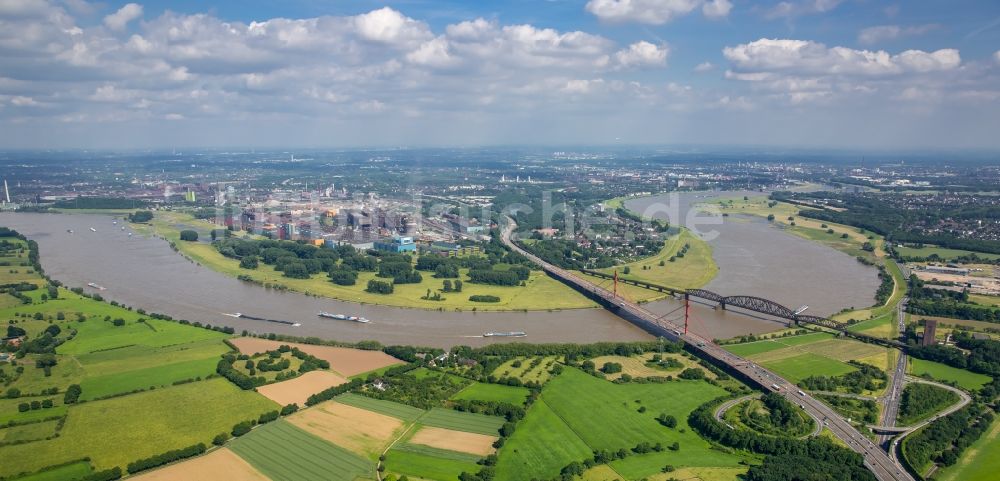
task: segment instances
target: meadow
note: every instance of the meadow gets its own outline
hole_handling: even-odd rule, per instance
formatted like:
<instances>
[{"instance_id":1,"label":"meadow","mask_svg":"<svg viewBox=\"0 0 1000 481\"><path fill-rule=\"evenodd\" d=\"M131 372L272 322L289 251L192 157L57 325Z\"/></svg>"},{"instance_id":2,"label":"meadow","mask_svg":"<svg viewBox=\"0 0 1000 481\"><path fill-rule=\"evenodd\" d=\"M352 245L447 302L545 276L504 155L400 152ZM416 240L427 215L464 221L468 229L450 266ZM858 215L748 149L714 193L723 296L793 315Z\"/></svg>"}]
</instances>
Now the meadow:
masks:
<instances>
[{"instance_id":1,"label":"meadow","mask_svg":"<svg viewBox=\"0 0 1000 481\"><path fill-rule=\"evenodd\" d=\"M593 450L630 448L642 442L669 444L679 442L680 450L630 457L622 461L623 476L636 479L656 474L667 464L678 466L738 466L741 457L714 450L709 443L690 430L686 423L688 414L699 405L725 394L725 390L702 381L677 381L660 384L614 384L569 367L545 386L540 399L531 406L525 418L500 450L497 468L497 481L543 479L557 475L562 467L573 461L580 461L592 455ZM655 418L663 413L673 415L677 420L677 428L671 429L660 425Z\"/></svg>"},{"instance_id":2,"label":"meadow","mask_svg":"<svg viewBox=\"0 0 1000 481\"><path fill-rule=\"evenodd\" d=\"M925 245L923 248L911 247L897 247L896 249L899 254L904 257L916 257L927 258L935 254L941 260L951 260L959 257L968 256L974 254L980 258L984 259L995 260L1000 259L1000 254L991 254L958 249L945 248L936 246Z\"/></svg>"},{"instance_id":3,"label":"meadow","mask_svg":"<svg viewBox=\"0 0 1000 481\"><path fill-rule=\"evenodd\" d=\"M932 379L947 382L953 382L962 388L971 391L977 390L992 380L989 376L961 369L956 368L943 364L925 360L917 359L911 357L909 360L908 372L913 375L921 377L928 374Z\"/></svg>"},{"instance_id":4,"label":"meadow","mask_svg":"<svg viewBox=\"0 0 1000 481\"><path fill-rule=\"evenodd\" d=\"M511 377L516 377L523 383L531 381L539 384L543 384L551 378L551 369L556 361L556 356L547 356L545 357L531 357L529 358L519 357L506 361L495 369L492 374L498 378Z\"/></svg>"},{"instance_id":5,"label":"meadow","mask_svg":"<svg viewBox=\"0 0 1000 481\"><path fill-rule=\"evenodd\" d=\"M702 287L712 280L718 272L718 268L712 257L712 250L709 244L686 229L682 229L680 233L668 239L657 254L643 259L611 268L599 269L599 271L610 274L617 270L620 278L636 279L679 289L696 288ZM648 300L666 295L665 293L638 288L634 290L633 300ZM686 244L689 248L682 257L676 257ZM625 273L626 267L629 272Z\"/></svg>"},{"instance_id":6,"label":"meadow","mask_svg":"<svg viewBox=\"0 0 1000 481\"><path fill-rule=\"evenodd\" d=\"M1000 468L1000 418L996 418L988 430L964 452L960 459L954 465L942 468L934 476L935 481L991 481L995 479Z\"/></svg>"},{"instance_id":7,"label":"meadow","mask_svg":"<svg viewBox=\"0 0 1000 481\"><path fill-rule=\"evenodd\" d=\"M503 402L515 405L523 405L528 396L529 392L526 388L520 387L474 382L467 387L455 394L451 399L458 400L469 400Z\"/></svg>"},{"instance_id":8,"label":"meadow","mask_svg":"<svg viewBox=\"0 0 1000 481\"><path fill-rule=\"evenodd\" d=\"M408 476L440 481L458 481L458 475L464 472L476 473L480 468L477 462L481 456L460 453L411 444L399 444L387 453L385 463L387 471L404 473Z\"/></svg>"},{"instance_id":9,"label":"meadow","mask_svg":"<svg viewBox=\"0 0 1000 481\"><path fill-rule=\"evenodd\" d=\"M888 349L850 339L838 338L826 332L784 337L747 343L733 344L722 346L728 351L758 363L792 381L797 382L812 375L823 376L837 376L856 370L847 361L869 362L884 370L889 366Z\"/></svg>"}]
</instances>

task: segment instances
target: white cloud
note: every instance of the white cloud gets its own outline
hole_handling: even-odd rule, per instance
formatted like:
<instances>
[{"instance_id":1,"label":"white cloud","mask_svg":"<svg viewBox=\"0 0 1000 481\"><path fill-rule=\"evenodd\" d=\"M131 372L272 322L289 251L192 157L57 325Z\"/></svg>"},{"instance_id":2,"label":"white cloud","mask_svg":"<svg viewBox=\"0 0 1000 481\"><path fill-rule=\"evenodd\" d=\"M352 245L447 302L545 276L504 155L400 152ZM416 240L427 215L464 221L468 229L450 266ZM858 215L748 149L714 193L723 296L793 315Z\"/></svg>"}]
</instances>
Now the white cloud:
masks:
<instances>
[{"instance_id":1,"label":"white cloud","mask_svg":"<svg viewBox=\"0 0 1000 481\"><path fill-rule=\"evenodd\" d=\"M710 0L705 3L702 8L703 13L707 18L715 19L727 17L733 6L730 0Z\"/></svg>"},{"instance_id":2,"label":"white cloud","mask_svg":"<svg viewBox=\"0 0 1000 481\"><path fill-rule=\"evenodd\" d=\"M143 12L143 6L135 3L128 3L114 13L109 15L104 18L104 24L110 29L116 31L123 31L130 22L142 16Z\"/></svg>"},{"instance_id":3,"label":"white cloud","mask_svg":"<svg viewBox=\"0 0 1000 481\"><path fill-rule=\"evenodd\" d=\"M833 10L843 2L843 0L800 0L796 1L781 1L773 7L765 12L764 16L769 19L784 18L791 18L805 15L820 14L828 12Z\"/></svg>"},{"instance_id":4,"label":"white cloud","mask_svg":"<svg viewBox=\"0 0 1000 481\"><path fill-rule=\"evenodd\" d=\"M998 51L994 53L993 57L995 61L999 64L1000 64L1000 50L998 50Z\"/></svg>"},{"instance_id":5,"label":"white cloud","mask_svg":"<svg viewBox=\"0 0 1000 481\"><path fill-rule=\"evenodd\" d=\"M702 73L710 71L716 67L710 62L706 61L699 64L693 70L698 73Z\"/></svg>"},{"instance_id":6,"label":"white cloud","mask_svg":"<svg viewBox=\"0 0 1000 481\"><path fill-rule=\"evenodd\" d=\"M353 19L361 37L372 41L390 44L410 44L427 38L431 35L429 29L425 23L412 19L389 7L383 8L359 15Z\"/></svg>"},{"instance_id":7,"label":"white cloud","mask_svg":"<svg viewBox=\"0 0 1000 481\"><path fill-rule=\"evenodd\" d=\"M15 96L10 99L10 101L13 105L21 107L30 106L36 106L40 104L37 101L30 97L24 96Z\"/></svg>"},{"instance_id":8,"label":"white cloud","mask_svg":"<svg viewBox=\"0 0 1000 481\"><path fill-rule=\"evenodd\" d=\"M897 25L885 25L869 27L860 31L858 35L858 42L863 45L872 45L887 41L899 39L904 37L919 36L940 28L938 24L928 24L924 25L902 27Z\"/></svg>"},{"instance_id":9,"label":"white cloud","mask_svg":"<svg viewBox=\"0 0 1000 481\"><path fill-rule=\"evenodd\" d=\"M844 47L827 47L820 43L802 40L780 39L761 39L753 42L723 49L723 54L738 69L745 72L773 71L806 74L881 76L913 72L943 71L957 68L961 62L959 51L952 49L943 49L932 52L909 50L893 56L885 51L856 50Z\"/></svg>"},{"instance_id":10,"label":"white cloud","mask_svg":"<svg viewBox=\"0 0 1000 481\"><path fill-rule=\"evenodd\" d=\"M587 11L603 21L614 22L631 22L655 25L661 25L669 22L676 18L685 16L701 6L704 15L710 18L717 18L726 17L733 6L729 0L589 0L585 7Z\"/></svg>"},{"instance_id":11,"label":"white cloud","mask_svg":"<svg viewBox=\"0 0 1000 481\"><path fill-rule=\"evenodd\" d=\"M670 51L668 45L662 45L658 46L649 42L643 41L631 44L628 48L616 52L614 56L617 66L621 68L626 68L652 66L665 66Z\"/></svg>"}]
</instances>

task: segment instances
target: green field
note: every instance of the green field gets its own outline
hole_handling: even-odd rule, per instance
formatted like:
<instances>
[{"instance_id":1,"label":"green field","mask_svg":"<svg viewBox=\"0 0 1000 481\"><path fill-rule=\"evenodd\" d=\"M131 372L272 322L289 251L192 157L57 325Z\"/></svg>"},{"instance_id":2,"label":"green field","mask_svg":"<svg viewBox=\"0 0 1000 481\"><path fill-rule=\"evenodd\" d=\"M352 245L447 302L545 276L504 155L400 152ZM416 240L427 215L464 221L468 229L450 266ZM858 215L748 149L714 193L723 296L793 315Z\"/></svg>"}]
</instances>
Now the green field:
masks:
<instances>
[{"instance_id":1,"label":"green field","mask_svg":"<svg viewBox=\"0 0 1000 481\"><path fill-rule=\"evenodd\" d=\"M88 377L80 383L83 392L81 399L90 400L114 394L153 387L159 388L169 386L175 381L204 377L214 373L218 359L213 357L204 359L194 360L100 376Z\"/></svg>"},{"instance_id":2,"label":"green field","mask_svg":"<svg viewBox=\"0 0 1000 481\"><path fill-rule=\"evenodd\" d=\"M279 420L259 427L229 444L230 449L274 481L352 481L359 477L375 478L374 467L371 462L346 450L310 434L283 420Z\"/></svg>"},{"instance_id":3,"label":"green field","mask_svg":"<svg viewBox=\"0 0 1000 481\"><path fill-rule=\"evenodd\" d=\"M253 391L242 391L224 379L216 378L211 380L186 384L132 395L74 405L68 410L67 419L59 438L0 448L0 476L35 471L47 466L90 457L96 469L106 469L169 450L189 446L200 442L207 443L218 433L227 432L238 422L256 417L261 413L279 408L276 404Z\"/></svg>"},{"instance_id":4,"label":"green field","mask_svg":"<svg viewBox=\"0 0 1000 481\"><path fill-rule=\"evenodd\" d=\"M429 426L494 436L498 434L498 429L506 422L504 418L441 408L433 408L419 419L420 424Z\"/></svg>"},{"instance_id":5,"label":"green field","mask_svg":"<svg viewBox=\"0 0 1000 481\"><path fill-rule=\"evenodd\" d=\"M899 254L904 257L918 257L927 258L932 255L936 254L940 260L950 260L959 257L974 254L982 259L996 260L1000 259L1000 255L994 254L975 252L966 250L946 248L934 246L924 246L923 248L907 247L897 247L896 249Z\"/></svg>"},{"instance_id":6,"label":"green field","mask_svg":"<svg viewBox=\"0 0 1000 481\"><path fill-rule=\"evenodd\" d=\"M17 425L0 429L0 442L22 442L42 439L55 434L58 423L57 419L41 422L21 425Z\"/></svg>"},{"instance_id":7,"label":"green field","mask_svg":"<svg viewBox=\"0 0 1000 481\"><path fill-rule=\"evenodd\" d=\"M90 474L92 470L89 463L85 461L81 461L71 463L51 469L47 469L24 477L17 478L17 481L63 481L77 479Z\"/></svg>"},{"instance_id":8,"label":"green field","mask_svg":"<svg viewBox=\"0 0 1000 481\"><path fill-rule=\"evenodd\" d=\"M541 399L532 404L523 420L519 422L516 430L499 451L496 480L500 481L517 480L546 479L553 477L563 467L573 461L580 461L592 454L592 449Z\"/></svg>"},{"instance_id":9,"label":"green field","mask_svg":"<svg viewBox=\"0 0 1000 481\"><path fill-rule=\"evenodd\" d=\"M761 364L793 382L797 382L810 376L826 376L830 377L842 375L856 370L849 365L818 354L806 352L791 357L770 361L761 361Z\"/></svg>"},{"instance_id":10,"label":"green field","mask_svg":"<svg viewBox=\"0 0 1000 481\"><path fill-rule=\"evenodd\" d=\"M516 405L523 405L529 394L529 390L527 388L494 384L475 382L453 396L452 399L461 400L470 400L503 402Z\"/></svg>"},{"instance_id":11,"label":"green field","mask_svg":"<svg viewBox=\"0 0 1000 481\"><path fill-rule=\"evenodd\" d=\"M658 254L634 262L611 268L599 269L603 273L611 274L617 269L620 278L641 280L678 289L697 288L704 286L713 279L718 272L718 268L712 256L711 245L684 228L680 233L667 240ZM634 292L636 300L657 297L663 297L664 293L638 288L627 292ZM685 244L689 249L683 257L676 257L672 263L669 258L676 256ZM630 272L624 273L626 266Z\"/></svg>"},{"instance_id":12,"label":"green field","mask_svg":"<svg viewBox=\"0 0 1000 481\"><path fill-rule=\"evenodd\" d=\"M959 386L966 390L975 391L991 381L990 377L982 374L976 373L962 369L955 368L944 364L913 358L909 358L909 373L916 376L922 376L927 374L935 380L949 382L954 382Z\"/></svg>"},{"instance_id":13,"label":"green field","mask_svg":"<svg viewBox=\"0 0 1000 481\"><path fill-rule=\"evenodd\" d=\"M966 449L956 464L943 468L935 474L934 479L938 481L990 481L995 480L1000 469L1000 418L995 418L991 426L979 439Z\"/></svg>"},{"instance_id":14,"label":"green field","mask_svg":"<svg viewBox=\"0 0 1000 481\"><path fill-rule=\"evenodd\" d=\"M385 463L387 471L418 478L439 481L458 481L459 475L463 472L476 473L482 467L477 464L479 457L477 456L424 446L407 444L400 444L393 447L386 455Z\"/></svg>"},{"instance_id":15,"label":"green field","mask_svg":"<svg viewBox=\"0 0 1000 481\"><path fill-rule=\"evenodd\" d=\"M411 422L423 415L425 411L418 408L403 404L384 400L380 400L357 394L348 393L335 398L336 401L343 404L368 410L406 421Z\"/></svg>"},{"instance_id":16,"label":"green field","mask_svg":"<svg viewBox=\"0 0 1000 481\"><path fill-rule=\"evenodd\" d=\"M725 390L702 381L678 381L661 384L614 384L569 367L549 382L543 390L540 400L533 404L526 417L499 452L497 480L502 481L513 480L546 479L558 474L559 469L572 461L581 461L591 455L593 450L630 448L641 442L670 444L676 441L681 445L681 451L673 452L677 466L735 466L741 458L713 450L710 444L692 431L686 424L688 414L699 405L725 394ZM637 478L654 475L663 467L630 460L635 464L632 473ZM662 413L674 415L679 423L675 429L664 428L654 419ZM639 407L646 407L645 412L639 413ZM668 453L657 453L665 458Z\"/></svg>"}]
</instances>

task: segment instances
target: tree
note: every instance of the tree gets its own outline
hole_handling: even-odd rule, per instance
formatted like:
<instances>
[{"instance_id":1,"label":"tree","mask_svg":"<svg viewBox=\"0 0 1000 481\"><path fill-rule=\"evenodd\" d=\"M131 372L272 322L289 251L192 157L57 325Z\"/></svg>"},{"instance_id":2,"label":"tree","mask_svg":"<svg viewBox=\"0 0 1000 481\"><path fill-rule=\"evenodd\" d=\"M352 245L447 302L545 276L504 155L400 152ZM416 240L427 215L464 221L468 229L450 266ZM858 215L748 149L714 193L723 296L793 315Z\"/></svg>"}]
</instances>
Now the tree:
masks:
<instances>
[{"instance_id":1,"label":"tree","mask_svg":"<svg viewBox=\"0 0 1000 481\"><path fill-rule=\"evenodd\" d=\"M193 242L198 240L198 233L193 230L182 230L180 233L180 240L184 241Z\"/></svg>"},{"instance_id":2,"label":"tree","mask_svg":"<svg viewBox=\"0 0 1000 481\"><path fill-rule=\"evenodd\" d=\"M463 284L461 280L455 280L454 283L454 291L457 292L461 292L462 290L462 284Z\"/></svg>"},{"instance_id":3,"label":"tree","mask_svg":"<svg viewBox=\"0 0 1000 481\"><path fill-rule=\"evenodd\" d=\"M451 292L452 290L452 284L451 280L447 279L446 278L443 282L443 286L442 290L445 292Z\"/></svg>"},{"instance_id":4,"label":"tree","mask_svg":"<svg viewBox=\"0 0 1000 481\"><path fill-rule=\"evenodd\" d=\"M774 221L775 217L774 214L770 214L767 216L767 220L770 221Z\"/></svg>"},{"instance_id":5,"label":"tree","mask_svg":"<svg viewBox=\"0 0 1000 481\"><path fill-rule=\"evenodd\" d=\"M71 384L67 389L64 395L64 404L72 404L77 402L82 392L80 385L76 384Z\"/></svg>"},{"instance_id":6,"label":"tree","mask_svg":"<svg viewBox=\"0 0 1000 481\"><path fill-rule=\"evenodd\" d=\"M227 433L220 433L213 438L212 443L217 446L220 446L224 444L229 438L229 434Z\"/></svg>"},{"instance_id":7,"label":"tree","mask_svg":"<svg viewBox=\"0 0 1000 481\"><path fill-rule=\"evenodd\" d=\"M259 265L259 258L254 255L250 255L242 258L240 262L240 267L246 269L257 269Z\"/></svg>"}]
</instances>

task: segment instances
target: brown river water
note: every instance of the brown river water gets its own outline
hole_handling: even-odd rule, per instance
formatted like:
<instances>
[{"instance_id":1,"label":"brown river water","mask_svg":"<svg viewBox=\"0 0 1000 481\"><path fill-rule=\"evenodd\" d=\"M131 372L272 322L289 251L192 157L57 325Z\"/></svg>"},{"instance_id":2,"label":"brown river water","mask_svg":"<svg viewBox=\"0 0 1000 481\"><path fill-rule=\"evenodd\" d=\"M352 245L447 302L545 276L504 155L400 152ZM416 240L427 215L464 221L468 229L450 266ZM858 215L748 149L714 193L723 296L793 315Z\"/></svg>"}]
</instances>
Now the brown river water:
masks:
<instances>
[{"instance_id":1,"label":"brown river water","mask_svg":"<svg viewBox=\"0 0 1000 481\"><path fill-rule=\"evenodd\" d=\"M640 340L651 336L603 309L501 313L443 312L359 304L265 289L198 266L172 250L164 240L133 235L105 215L24 214L0 213L0 225L11 227L39 243L43 267L52 278L97 293L85 285L92 282L107 288L99 293L107 299L180 318L256 332L274 332L347 341L376 340L386 344L405 344L444 347L509 341L582 343L611 340ZM874 268L864 267L843 253L779 231L764 221L727 220L721 225L705 226L720 232L711 242L721 273L706 287L725 295L746 294L767 297L793 308L809 304L811 314L830 314L844 307L870 305L878 282ZM692 329L704 335L721 338L782 327L774 321L692 303ZM369 324L318 318L319 310L371 318ZM261 318L286 320L301 323L296 326L225 316L235 311ZM492 331L527 331L527 338L483 338L482 333ZM655 312L668 313L681 306L680 301L666 300L646 305ZM700 201L704 198L685 194L683 204ZM635 198L627 205L641 212L633 203L647 200Z\"/></svg>"}]
</instances>

